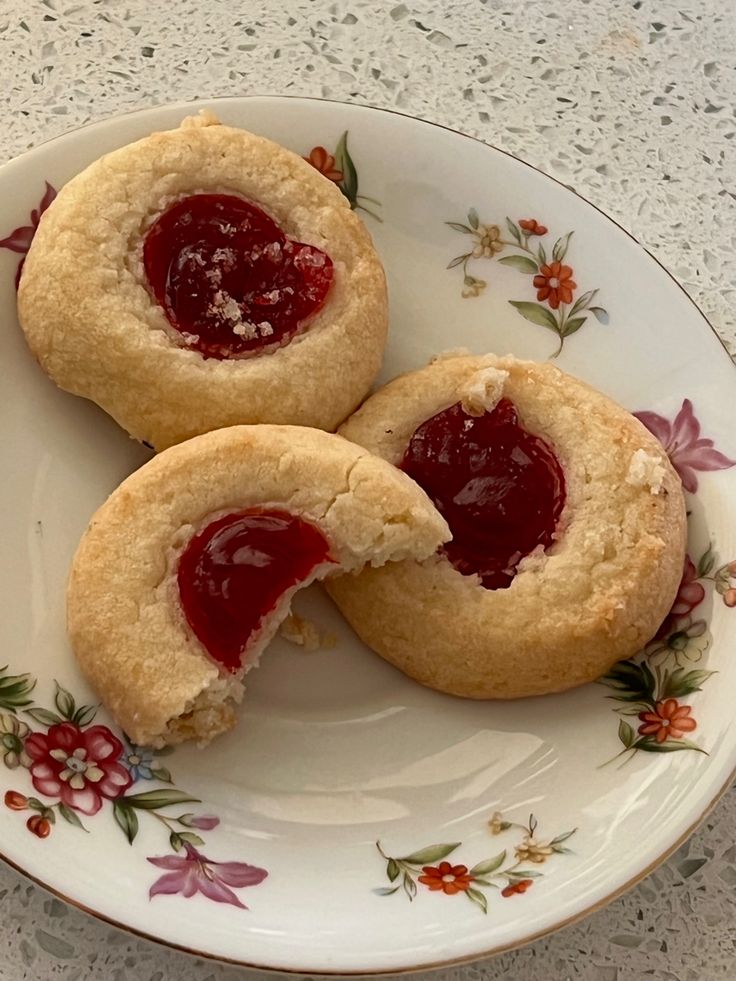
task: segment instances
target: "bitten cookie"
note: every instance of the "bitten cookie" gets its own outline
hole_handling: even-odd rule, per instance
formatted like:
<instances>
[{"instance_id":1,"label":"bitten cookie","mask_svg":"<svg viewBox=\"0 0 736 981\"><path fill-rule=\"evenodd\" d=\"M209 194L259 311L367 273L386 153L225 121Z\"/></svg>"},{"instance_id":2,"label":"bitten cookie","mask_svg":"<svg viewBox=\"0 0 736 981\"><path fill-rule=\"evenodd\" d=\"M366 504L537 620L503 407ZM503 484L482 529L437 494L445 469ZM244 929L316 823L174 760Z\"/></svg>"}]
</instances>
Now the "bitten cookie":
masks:
<instances>
[{"instance_id":1,"label":"bitten cookie","mask_svg":"<svg viewBox=\"0 0 736 981\"><path fill-rule=\"evenodd\" d=\"M119 724L135 743L159 746L192 738L204 742L235 724L234 706L243 697L242 675L253 666L287 614L293 592L312 581L364 566L431 555L449 536L446 524L421 489L400 471L343 438L312 429L263 425L221 429L164 451L123 482L94 516L75 554L68 587L68 630L79 664Z\"/></svg>"},{"instance_id":2,"label":"bitten cookie","mask_svg":"<svg viewBox=\"0 0 736 981\"><path fill-rule=\"evenodd\" d=\"M160 449L213 429L243 423L288 423L332 430L362 401L380 366L388 326L385 274L367 231L337 187L297 155L264 138L220 123L206 111L172 131L157 133L103 156L65 185L42 218L24 265L18 296L19 318L31 349L47 374L63 389L96 402L133 436Z\"/></svg>"},{"instance_id":3,"label":"bitten cookie","mask_svg":"<svg viewBox=\"0 0 736 981\"><path fill-rule=\"evenodd\" d=\"M394 380L370 398L339 430L343 435L403 469L422 485L448 522L454 539L429 560L412 560L331 580L328 591L361 638L382 656L421 683L441 691L472 698L513 698L562 690L594 680L618 660L632 655L653 636L673 602L683 567L686 526L685 506L679 479L658 441L630 414L601 393L552 366L499 357L448 356Z\"/></svg>"}]
</instances>

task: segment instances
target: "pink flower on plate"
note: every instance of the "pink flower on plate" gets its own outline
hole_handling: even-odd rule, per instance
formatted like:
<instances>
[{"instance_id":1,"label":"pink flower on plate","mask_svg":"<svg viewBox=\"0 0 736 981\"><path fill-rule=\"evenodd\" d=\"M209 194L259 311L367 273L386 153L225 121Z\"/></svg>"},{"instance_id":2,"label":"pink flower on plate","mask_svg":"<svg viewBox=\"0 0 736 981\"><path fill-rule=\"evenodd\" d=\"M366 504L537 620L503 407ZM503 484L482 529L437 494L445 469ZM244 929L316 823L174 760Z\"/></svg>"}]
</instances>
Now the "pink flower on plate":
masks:
<instances>
[{"instance_id":1,"label":"pink flower on plate","mask_svg":"<svg viewBox=\"0 0 736 981\"><path fill-rule=\"evenodd\" d=\"M240 888L257 885L269 875L266 870L241 862L216 862L207 858L189 843L184 843L185 854L147 858L150 863L167 871L149 889L149 898L161 894L180 894L187 898L199 893L216 902L227 903L243 909L248 909L229 887Z\"/></svg>"},{"instance_id":2,"label":"pink flower on plate","mask_svg":"<svg viewBox=\"0 0 736 981\"><path fill-rule=\"evenodd\" d=\"M736 465L736 461L729 458L715 449L713 440L701 436L700 424L694 413L692 403L686 398L673 422L650 410L633 413L663 445L686 490L692 493L697 492L698 481L695 471L712 471L726 469Z\"/></svg>"},{"instance_id":3,"label":"pink flower on plate","mask_svg":"<svg viewBox=\"0 0 736 981\"><path fill-rule=\"evenodd\" d=\"M127 769L118 762L123 751L123 745L106 726L96 725L84 730L70 721L51 726L46 734L35 732L26 738L24 746L25 752L30 759L30 770L34 788L44 796L58 798L67 806L88 815L92 815L101 809L103 798L116 799L132 784L132 778Z\"/></svg>"},{"instance_id":4,"label":"pink flower on plate","mask_svg":"<svg viewBox=\"0 0 736 981\"><path fill-rule=\"evenodd\" d=\"M5 238L0 240L0 249L4 248L23 256L18 266L14 283L17 288L25 259L38 226L41 216L55 198L57 191L46 181L45 186L45 192L37 208L31 211L30 224L25 226L20 226L15 229Z\"/></svg>"}]
</instances>

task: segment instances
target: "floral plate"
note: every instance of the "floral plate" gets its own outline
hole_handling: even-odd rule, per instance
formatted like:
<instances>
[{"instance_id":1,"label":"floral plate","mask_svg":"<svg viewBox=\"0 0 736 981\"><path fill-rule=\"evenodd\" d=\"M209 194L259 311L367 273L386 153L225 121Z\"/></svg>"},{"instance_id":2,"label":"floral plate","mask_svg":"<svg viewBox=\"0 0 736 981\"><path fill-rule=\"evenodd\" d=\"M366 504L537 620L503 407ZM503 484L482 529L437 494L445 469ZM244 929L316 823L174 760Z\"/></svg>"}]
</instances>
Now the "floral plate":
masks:
<instances>
[{"instance_id":1,"label":"floral plate","mask_svg":"<svg viewBox=\"0 0 736 981\"><path fill-rule=\"evenodd\" d=\"M298 151L339 187L369 226L389 271L392 328L383 377L420 365L438 350L456 346L550 359L622 401L664 442L686 488L690 515L689 555L673 611L646 651L616 666L601 682L564 695L509 703L475 703L438 695L413 683L361 646L318 587L299 597L297 608L336 634L335 647L309 654L279 639L250 680L239 727L204 751L186 746L164 756L128 744L75 668L64 632L64 583L71 555L92 512L117 483L148 456L93 405L57 391L34 364L15 321L15 278L41 214L60 186L99 154L160 128L175 127L191 106L152 109L88 127L33 150L0 170L0 303L5 314L0 339L6 389L2 417L2 577L6 612L0 627L6 666L0 673L0 835L5 859L53 891L108 920L171 945L236 962L303 973L392 971L458 961L516 945L587 913L645 874L691 831L731 778L736 762L732 693L736 679L736 436L733 429L735 368L705 320L676 283L633 239L576 194L498 150L421 121L365 108L298 99L224 99L212 105L223 120L266 134Z\"/></svg>"}]
</instances>

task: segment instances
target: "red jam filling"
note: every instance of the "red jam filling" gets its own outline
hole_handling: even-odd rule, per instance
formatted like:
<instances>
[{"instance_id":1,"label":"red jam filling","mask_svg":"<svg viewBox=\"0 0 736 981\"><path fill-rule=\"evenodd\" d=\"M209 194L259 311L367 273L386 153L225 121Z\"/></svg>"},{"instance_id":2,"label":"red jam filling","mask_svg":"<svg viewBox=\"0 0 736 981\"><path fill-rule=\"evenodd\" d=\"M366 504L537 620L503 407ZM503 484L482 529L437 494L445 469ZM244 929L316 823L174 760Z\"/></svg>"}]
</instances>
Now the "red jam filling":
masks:
<instances>
[{"instance_id":1,"label":"red jam filling","mask_svg":"<svg viewBox=\"0 0 736 981\"><path fill-rule=\"evenodd\" d=\"M455 568L464 575L477 574L487 589L507 588L511 584L520 560L538 546L549 547L565 501L565 484L563 472L550 446L541 439L527 432L519 425L516 409L508 399L502 399L492 411L476 416L466 413L460 403L443 410L422 424L413 435L400 465L427 493L449 524L454 539L444 547L444 552Z\"/></svg>"},{"instance_id":2,"label":"red jam filling","mask_svg":"<svg viewBox=\"0 0 736 981\"><path fill-rule=\"evenodd\" d=\"M329 257L317 247L290 240L267 214L254 205L230 194L203 194L186 197L165 211L152 226L145 237L143 253L145 272L154 295L187 347L198 350L205 358L225 359L258 351L265 347L287 343L305 322L323 306L333 279L333 265Z\"/></svg>"},{"instance_id":3,"label":"red jam filling","mask_svg":"<svg viewBox=\"0 0 736 981\"><path fill-rule=\"evenodd\" d=\"M191 539L179 560L177 576L181 602L187 623L213 659L230 672L238 672L245 647L267 615L273 611L286 591L304 581L319 565L330 561L329 545L319 530L308 522L288 513L275 510L251 509L226 515L213 521Z\"/></svg>"}]
</instances>

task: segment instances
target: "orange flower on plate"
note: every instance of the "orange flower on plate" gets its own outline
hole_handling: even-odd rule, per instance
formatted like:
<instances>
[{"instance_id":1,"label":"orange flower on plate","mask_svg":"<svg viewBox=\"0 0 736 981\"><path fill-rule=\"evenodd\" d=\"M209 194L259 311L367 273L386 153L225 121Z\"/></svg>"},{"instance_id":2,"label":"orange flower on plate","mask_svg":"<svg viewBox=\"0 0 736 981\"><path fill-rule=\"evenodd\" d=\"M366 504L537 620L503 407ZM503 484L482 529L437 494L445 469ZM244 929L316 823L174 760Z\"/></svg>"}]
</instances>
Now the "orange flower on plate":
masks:
<instances>
[{"instance_id":1,"label":"orange flower on plate","mask_svg":"<svg viewBox=\"0 0 736 981\"><path fill-rule=\"evenodd\" d=\"M343 180L343 172L336 167L335 157L328 152L323 146L316 146L310 152L309 156L303 158L324 176L333 182L338 183Z\"/></svg>"},{"instance_id":2,"label":"orange flower on plate","mask_svg":"<svg viewBox=\"0 0 736 981\"><path fill-rule=\"evenodd\" d=\"M418 877L419 882L425 885L432 891L443 891L447 896L467 891L474 879L469 873L466 865L458 865L452 866L448 861L443 861L437 866L423 866L423 874Z\"/></svg>"},{"instance_id":3,"label":"orange flower on plate","mask_svg":"<svg viewBox=\"0 0 736 981\"><path fill-rule=\"evenodd\" d=\"M676 699L670 698L656 703L656 710L652 712L643 712L638 715L643 724L638 729L639 735L654 736L658 743L662 743L669 739L680 739L685 733L694 731L697 726L696 720L690 717L692 709L687 705L680 705Z\"/></svg>"},{"instance_id":4,"label":"orange flower on plate","mask_svg":"<svg viewBox=\"0 0 736 981\"><path fill-rule=\"evenodd\" d=\"M508 898L515 894L523 894L533 883L533 879L523 879L510 884L501 890L501 897Z\"/></svg>"},{"instance_id":5,"label":"orange flower on plate","mask_svg":"<svg viewBox=\"0 0 736 981\"><path fill-rule=\"evenodd\" d=\"M548 230L546 226L540 224L534 219L521 219L519 222L519 226L530 235L541 236L547 234Z\"/></svg>"},{"instance_id":6,"label":"orange flower on plate","mask_svg":"<svg viewBox=\"0 0 736 981\"><path fill-rule=\"evenodd\" d=\"M577 285L572 279L573 271L571 266L561 264L558 260L547 264L541 264L539 274L534 276L533 284L537 291L537 299L541 301L547 301L550 307L555 311L561 303L570 303Z\"/></svg>"}]
</instances>

